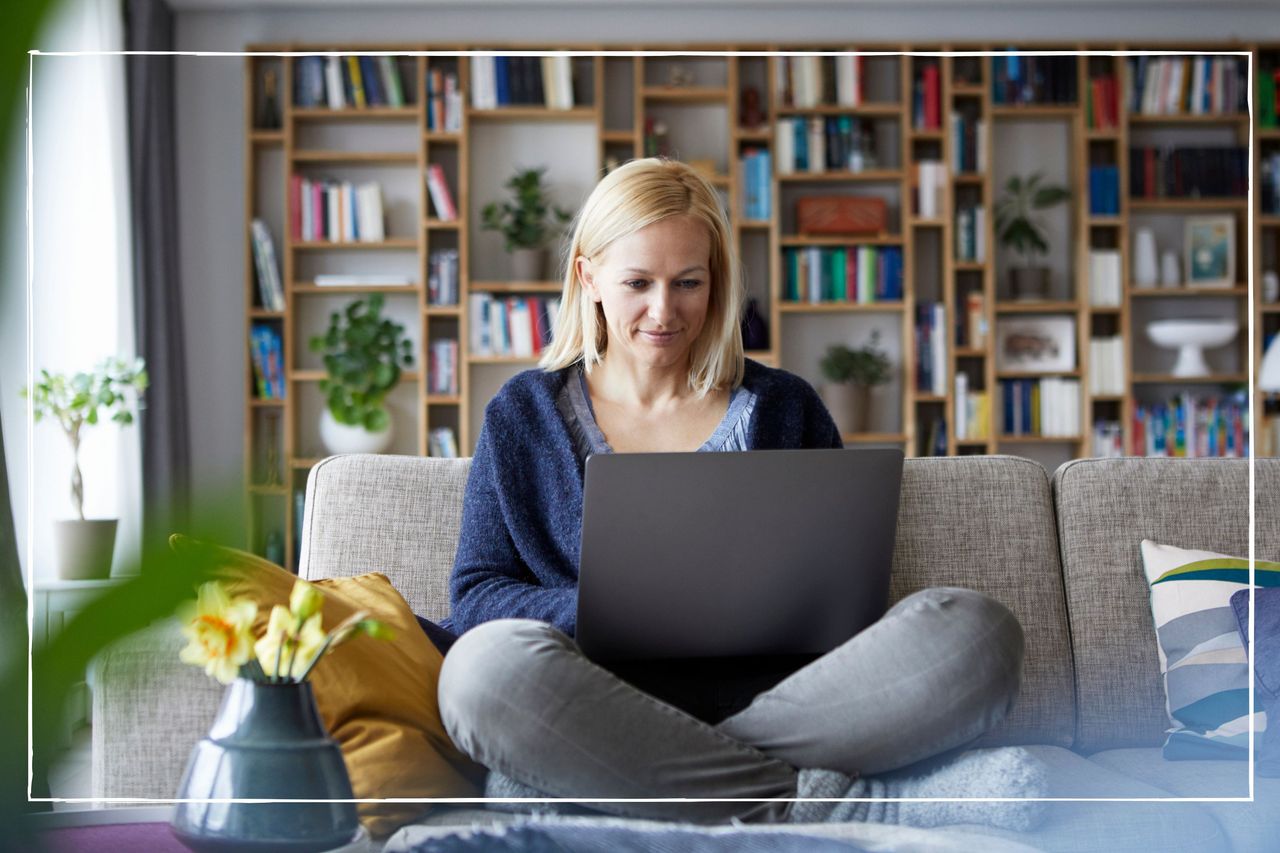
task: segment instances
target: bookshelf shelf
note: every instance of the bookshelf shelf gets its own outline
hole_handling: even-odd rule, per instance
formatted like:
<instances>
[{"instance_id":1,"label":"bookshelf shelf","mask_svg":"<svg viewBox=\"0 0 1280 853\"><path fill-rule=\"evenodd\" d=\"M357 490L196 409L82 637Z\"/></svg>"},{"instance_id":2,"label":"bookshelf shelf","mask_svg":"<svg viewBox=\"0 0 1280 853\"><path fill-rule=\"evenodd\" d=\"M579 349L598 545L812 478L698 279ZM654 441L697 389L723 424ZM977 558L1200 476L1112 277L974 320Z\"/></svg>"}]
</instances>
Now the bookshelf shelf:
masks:
<instances>
[{"instance_id":1,"label":"bookshelf shelf","mask_svg":"<svg viewBox=\"0 0 1280 853\"><path fill-rule=\"evenodd\" d=\"M1132 212L1157 211L1186 212L1204 210L1244 210L1248 203L1247 198L1225 197L1223 198L1168 198L1158 199L1130 198L1128 202L1129 208Z\"/></svg>"},{"instance_id":2,"label":"bookshelf shelf","mask_svg":"<svg viewBox=\"0 0 1280 853\"><path fill-rule=\"evenodd\" d=\"M340 164L344 163L391 164L416 164L419 156L414 152L367 152L345 151L303 151L295 150L290 157L295 163L329 163Z\"/></svg>"},{"instance_id":3,"label":"bookshelf shelf","mask_svg":"<svg viewBox=\"0 0 1280 853\"><path fill-rule=\"evenodd\" d=\"M473 121L532 120L545 121L594 121L599 113L592 107L574 107L570 109L556 109L534 106L507 106L490 109L466 108L466 116Z\"/></svg>"},{"instance_id":4,"label":"bookshelf shelf","mask_svg":"<svg viewBox=\"0 0 1280 853\"><path fill-rule=\"evenodd\" d=\"M414 120L419 114L417 107L366 107L362 108L350 107L341 109L292 107L291 116L294 120L306 122L315 121L331 121L354 122L400 120Z\"/></svg>"},{"instance_id":5,"label":"bookshelf shelf","mask_svg":"<svg viewBox=\"0 0 1280 853\"><path fill-rule=\"evenodd\" d=\"M782 313L798 314L817 313L842 313L855 312L878 313L897 313L903 311L903 304L899 302L869 303L839 302L799 303L783 301L778 307Z\"/></svg>"},{"instance_id":6,"label":"bookshelf shelf","mask_svg":"<svg viewBox=\"0 0 1280 853\"><path fill-rule=\"evenodd\" d=\"M418 242L416 238L390 238L383 241L369 242L351 241L347 242L315 241L292 242L289 246L295 250L310 251L336 250L351 251L410 250L418 250Z\"/></svg>"},{"instance_id":7,"label":"bookshelf shelf","mask_svg":"<svg viewBox=\"0 0 1280 853\"><path fill-rule=\"evenodd\" d=\"M1171 375L1157 374L1133 374L1132 381L1136 384L1182 384L1186 383L1205 384L1222 384L1241 383L1247 381L1246 375L1242 373L1234 373L1232 374L1213 374L1201 377L1179 377Z\"/></svg>"},{"instance_id":8,"label":"bookshelf shelf","mask_svg":"<svg viewBox=\"0 0 1280 853\"><path fill-rule=\"evenodd\" d=\"M472 292L531 293L559 293L563 286L561 282L548 281L532 282L504 282L479 281L470 283L469 287Z\"/></svg>"},{"instance_id":9,"label":"bookshelf shelf","mask_svg":"<svg viewBox=\"0 0 1280 853\"><path fill-rule=\"evenodd\" d=\"M843 115L877 117L902 117L902 105L895 103L865 103L857 106L823 105L811 107L780 107L777 111L778 116L838 116Z\"/></svg>"},{"instance_id":10,"label":"bookshelf shelf","mask_svg":"<svg viewBox=\"0 0 1280 853\"><path fill-rule=\"evenodd\" d=\"M245 370L245 483L262 483L263 451L270 445L287 481L267 492L248 485L249 546L261 554L268 527L281 529L292 562L306 470L319 461L317 359L302 354L330 307L369 293L386 293L416 343L415 362L399 384L395 453L430 453L436 429L452 429L462 455L472 452L486 395L510 373L537 364L537 357L470 355L474 295L552 297L561 294L561 280L502 281L506 267L480 255L494 245L479 233L477 206L487 202L484 176L519 165L506 147L488 145L491 133L534 132L556 139L591 135L588 162L625 161L665 141L645 136L650 120L669 124L668 155L715 162L710 179L730 206L734 250L742 260L748 290L768 324L771 347L747 353L749 358L815 377L817 355L835 336L861 340L869 328L887 330L898 354L900 416L885 420L886 431L844 436L849 443L897 444L909 454L997 452L999 443L1044 445L1026 454L1092 456L1089 431L1098 419L1119 425L1128 451L1138 399L1161 393L1243 383L1262 357L1239 336L1239 372L1196 379L1133 372L1133 347L1151 314L1201 306L1245 320L1249 286L1136 290L1128 280L1136 221L1160 231L1161 248L1178 249L1183 218L1202 213L1229 213L1236 220L1237 277L1258 282L1280 243L1280 215L1249 208L1249 198L1129 198L1129 148L1135 137L1144 145L1169 147L1231 136L1242 146L1250 129L1259 154L1276 151L1280 128L1250 128L1245 115L1151 116L1129 114L1121 103L1116 128L1087 128L1086 81L1099 74L1123 81L1129 59L1099 55L1077 61L1079 102L1067 104L995 103L996 62L990 57L875 56L857 107L828 102L808 108L784 102L775 73L785 68L776 56L728 56L696 60L698 87L664 87L671 57L583 55L570 58L576 106L557 110L538 103L475 109L473 58L455 54L476 44L360 46L365 49L427 52L398 58L406 107L302 108L291 102L305 54L353 49L348 45L286 44L245 56L245 219L261 218L278 230L291 221L288 177L367 167L408 218L389 218L389 239L373 243L294 240L286 233L274 235L287 309L270 311L258 287L252 241L246 238L243 269L246 337L263 325L281 336L288 398L258 400L251 370ZM996 252L993 209L1010 153L1000 134L1020 132L1017 121L1045 120L1035 132L1064 133L1070 193L1065 267L1055 267L1054 301L1009 302L1006 257ZM817 255L852 246L902 250L903 296L889 303L784 301L785 251L811 247ZM780 174L780 131L797 119L845 119L870 136L871 153L883 168ZM1000 436L1001 379L1077 379L1081 436ZM1076 370L1057 372L997 372L998 323L1037 314L1075 320ZM826 195L877 196L889 200L892 234L829 237L800 234L793 207L799 198ZM1093 395L1085 364L1105 358L1090 351L1095 339L1120 338L1124 353L1120 395ZM1090 251L1110 248L1120 253L1119 305L1089 306ZM992 422L986 438L953 436L960 372L985 399ZM941 129L915 128L913 77L921 62L939 67ZM985 125L985 171L952 173L963 143L947 120L952 110ZM920 369L920 329L932 305L943 305L943 375L932 388ZM1094 165L1118 166L1121 215L1089 216L1089 168ZM441 340L457 340L458 394L431 394L426 379ZM752 148L772 153L767 219L745 218L756 177L744 167ZM456 252L456 304L432 306L428 275L438 275L441 252ZM457 220L439 220L424 179L427 165L441 166L458 208ZM254 128L268 70L281 91L281 130ZM958 215L974 204L984 207L984 261L958 259L974 218ZM921 207L915 194L923 162L941 162L935 207ZM450 117L426 89L436 73L456 76ZM1280 329L1280 304L1263 305L1256 290L1251 318L1264 333ZM740 110L748 86L759 93L760 125L747 128ZM337 287L314 285L315 275L367 275L373 280ZM1256 69L1260 53L1280 60L1280 45L1250 46ZM383 274L406 275L415 285L374 284ZM812 44L769 44L759 50L811 50ZM988 44L951 44L946 49L984 51ZM1261 186L1261 162L1255 156L1250 180ZM901 51L897 43L854 48ZM945 436L946 443L927 447L926 436Z\"/></svg>"},{"instance_id":11,"label":"bookshelf shelf","mask_svg":"<svg viewBox=\"0 0 1280 853\"><path fill-rule=\"evenodd\" d=\"M1057 371L997 371L996 375L997 379L1023 379L1047 377L1061 377L1068 378L1081 376L1081 371L1077 369L1073 370Z\"/></svg>"},{"instance_id":12,"label":"bookshelf shelf","mask_svg":"<svg viewBox=\"0 0 1280 853\"><path fill-rule=\"evenodd\" d=\"M902 235L891 235L867 236L825 237L798 235L788 235L780 237L779 244L784 247L797 246L820 246L839 247L861 245L890 246L900 246L904 241Z\"/></svg>"},{"instance_id":13,"label":"bookshelf shelf","mask_svg":"<svg viewBox=\"0 0 1280 853\"><path fill-rule=\"evenodd\" d=\"M868 170L861 172L834 172L812 173L799 173L779 175L778 180L782 183L856 182L881 182L900 181L905 176L901 170Z\"/></svg>"},{"instance_id":14,"label":"bookshelf shelf","mask_svg":"<svg viewBox=\"0 0 1280 853\"><path fill-rule=\"evenodd\" d=\"M1248 296L1248 285L1239 285L1234 287L1220 288L1211 288L1207 287L1193 288L1182 286L1174 288L1131 288L1129 292L1132 298L1165 298L1243 296Z\"/></svg>"}]
</instances>

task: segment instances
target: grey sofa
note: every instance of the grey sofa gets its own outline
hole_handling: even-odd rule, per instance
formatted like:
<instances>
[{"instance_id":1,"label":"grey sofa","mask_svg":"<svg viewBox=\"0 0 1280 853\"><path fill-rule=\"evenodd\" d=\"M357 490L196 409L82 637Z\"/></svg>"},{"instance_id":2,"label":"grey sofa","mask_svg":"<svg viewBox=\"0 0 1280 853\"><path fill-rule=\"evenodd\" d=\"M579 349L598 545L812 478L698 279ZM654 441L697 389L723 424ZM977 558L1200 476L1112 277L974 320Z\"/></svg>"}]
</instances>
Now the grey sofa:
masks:
<instances>
[{"instance_id":1,"label":"grey sofa","mask_svg":"<svg viewBox=\"0 0 1280 853\"><path fill-rule=\"evenodd\" d=\"M1051 767L1052 797L1082 799L1049 804L1046 823L1034 833L1020 834L970 826L934 830L935 838L979 840L959 833L982 833L995 848L997 837L1047 850L1275 850L1280 829L1280 779L1257 778L1253 802L1221 801L1251 797L1245 762L1163 760L1160 749L1167 725L1155 640L1139 549L1141 539L1247 556L1249 469L1245 460L1102 459L1070 461L1049 477L1039 464L1012 456L908 459L905 465L891 591L893 601L925 586L954 585L978 589L1009 605L1024 625L1027 642L1023 687L1015 711L979 745L1024 744ZM455 550L469 460L347 455L322 461L311 471L302 547L302 574L311 578L383 571L419 614L437 620L447 612L446 582ZM95 797L171 797L191 746L206 731L222 691L196 670L178 663L176 628L165 624L133 637L100 657L94 703L92 780ZM1256 548L1258 557L1280 558L1280 460L1257 460ZM445 832L450 824L511 820L510 814L441 806L414 832ZM1092 798L1152 800L1093 802Z\"/></svg>"}]
</instances>

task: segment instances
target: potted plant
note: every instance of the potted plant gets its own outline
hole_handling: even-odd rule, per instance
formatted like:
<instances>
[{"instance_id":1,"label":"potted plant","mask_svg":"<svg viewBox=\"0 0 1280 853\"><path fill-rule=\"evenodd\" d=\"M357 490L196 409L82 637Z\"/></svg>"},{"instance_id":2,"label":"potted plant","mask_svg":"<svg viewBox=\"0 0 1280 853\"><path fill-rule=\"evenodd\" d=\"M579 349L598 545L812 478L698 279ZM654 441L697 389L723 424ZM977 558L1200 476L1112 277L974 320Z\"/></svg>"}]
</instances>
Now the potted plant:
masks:
<instances>
[{"instance_id":1,"label":"potted plant","mask_svg":"<svg viewBox=\"0 0 1280 853\"><path fill-rule=\"evenodd\" d=\"M822 387L822 398L842 434L866 432L870 418L870 388L888 382L891 376L891 366L886 354L878 348L879 331L874 329L866 346L854 348L841 344L830 345L820 363L821 372L827 381Z\"/></svg>"},{"instance_id":2,"label":"potted plant","mask_svg":"<svg viewBox=\"0 0 1280 853\"><path fill-rule=\"evenodd\" d=\"M98 424L105 416L122 425L132 424L134 418L133 405L149 383L143 359L106 358L90 372L78 372L72 375L56 374L41 369L39 381L21 392L32 400L34 420L38 422L47 417L56 419L71 443L73 455L71 495L77 519L55 521L59 576L64 579L82 580L109 578L118 519L86 519L83 510L84 487L79 458L83 429Z\"/></svg>"},{"instance_id":3,"label":"potted plant","mask_svg":"<svg viewBox=\"0 0 1280 853\"><path fill-rule=\"evenodd\" d=\"M1034 214L1065 202L1070 196L1069 191L1062 186L1042 184L1042 173L1037 172L1025 178L1017 175L1010 177L1005 186L1005 192L997 204L996 211L997 236L1003 246L1012 250L1023 259L1023 264L1011 269L1011 287L1016 299L1046 299L1049 288L1049 270L1047 266L1035 264L1037 255L1047 255L1049 248L1043 220Z\"/></svg>"},{"instance_id":4,"label":"potted plant","mask_svg":"<svg viewBox=\"0 0 1280 853\"><path fill-rule=\"evenodd\" d=\"M354 300L343 312L332 312L326 334L312 336L308 344L312 351L322 352L327 376L319 384L326 403L320 421L321 440L330 453L384 452L393 437L393 423L384 400L400 379L402 367L413 365L412 345L404 335L404 326L380 316L385 297L375 293L367 299Z\"/></svg>"},{"instance_id":5,"label":"potted plant","mask_svg":"<svg viewBox=\"0 0 1280 853\"><path fill-rule=\"evenodd\" d=\"M550 204L541 178L546 168L518 170L505 185L512 191L513 201L491 202L482 209L483 229L501 231L505 241L505 250L512 256L512 277L518 281L540 281L543 277L547 244L554 236L559 227L571 220L571 214Z\"/></svg>"}]
</instances>

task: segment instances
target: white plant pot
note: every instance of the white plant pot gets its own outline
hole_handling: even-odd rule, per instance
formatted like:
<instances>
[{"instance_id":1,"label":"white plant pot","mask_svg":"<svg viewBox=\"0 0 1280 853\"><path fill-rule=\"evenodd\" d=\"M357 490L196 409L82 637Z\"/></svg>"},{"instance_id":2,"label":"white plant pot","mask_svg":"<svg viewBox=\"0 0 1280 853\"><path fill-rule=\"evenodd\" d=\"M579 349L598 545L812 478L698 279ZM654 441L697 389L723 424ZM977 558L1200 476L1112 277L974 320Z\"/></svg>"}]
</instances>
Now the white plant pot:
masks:
<instances>
[{"instance_id":1,"label":"white plant pot","mask_svg":"<svg viewBox=\"0 0 1280 853\"><path fill-rule=\"evenodd\" d=\"M393 437L393 426L394 418L389 419L386 429L377 433L362 428L339 423L326 405L321 414L319 428L322 443L330 454L363 453L382 453L389 447Z\"/></svg>"},{"instance_id":2,"label":"white plant pot","mask_svg":"<svg viewBox=\"0 0 1280 853\"><path fill-rule=\"evenodd\" d=\"M92 580L109 578L113 559L113 554L117 525L117 519L96 520L75 520L54 520L58 559L58 576L64 580Z\"/></svg>"}]
</instances>

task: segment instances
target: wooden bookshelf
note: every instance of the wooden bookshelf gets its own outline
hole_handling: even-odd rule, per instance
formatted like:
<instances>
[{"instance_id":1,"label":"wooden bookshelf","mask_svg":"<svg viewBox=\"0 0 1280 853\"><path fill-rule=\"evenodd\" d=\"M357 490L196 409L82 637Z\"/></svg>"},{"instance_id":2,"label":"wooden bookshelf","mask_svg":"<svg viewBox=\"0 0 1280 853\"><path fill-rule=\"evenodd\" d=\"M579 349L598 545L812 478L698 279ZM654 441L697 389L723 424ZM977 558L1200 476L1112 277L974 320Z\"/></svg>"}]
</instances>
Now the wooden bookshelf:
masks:
<instances>
[{"instance_id":1,"label":"wooden bookshelf","mask_svg":"<svg viewBox=\"0 0 1280 853\"><path fill-rule=\"evenodd\" d=\"M1280 215L1242 198L1129 198L1128 147L1221 133L1248 143L1249 115L1131 115L1121 89L1116 127L1089 127L1089 81L1108 74L1122 85L1130 70L1127 56L1076 56L1076 99L1073 103L997 104L995 56L866 56L863 99L855 105L785 103L774 82L781 79L782 56L621 56L598 53L571 58L576 101L570 110L524 105L483 109L473 106L470 58L449 51L493 45L344 45L280 44L252 46L245 60L245 221L262 216L272 229L285 295L285 310L265 309L258 298L252 243L247 236L244 262L246 338L256 324L269 324L281 334L287 384L285 399L258 399L251 369L246 369L245 468L250 548L262 554L273 530L281 535L286 565L295 566L297 498L309 468L323 456L315 424L322 371L305 344L336 305L377 292L396 302L411 322L416 358L395 394L397 452L428 454L432 428L452 428L462 454L472 453L486 396L506 377L537 363L535 358L469 354L471 295L556 297L563 287L553 271L542 281L502 281L473 256L481 206L493 199L477 195L475 176L510 172L517 163L479 161L491 133L522 124L559 134L593 129L595 165L647 155L646 119L668 121L683 157L713 161L709 178L724 197L749 293L769 326L769 346L748 356L818 379L814 364L788 364L789 354L834 344L830 324L840 324L844 341L863 342L870 327L884 330L897 340L899 393L880 430L846 435L846 444L896 446L913 456L933 452L926 444L936 423L946 422L946 454L1032 452L1040 444L1075 457L1092 455L1092 425L1099 420L1120 423L1125 451L1130 453L1136 407L1167 386L1199 395L1247 381L1246 366L1261 359L1263 333L1280 331L1280 305L1261 302L1263 255L1280 266ZM1041 302L1012 301L999 258L993 212L1000 189L999 136L1015 124L1060 129L1066 138L1070 230L1063 294ZM1139 290L1128 281L1135 220L1209 215L1233 215L1237 230L1236 287ZM287 231L290 174L318 175L354 169L395 190L411 217L388 218L387 239L373 243L292 240ZM1221 305L1227 299L1258 331L1251 352L1242 331L1236 363L1202 380L1172 378L1159 363L1139 363L1143 316L1162 307ZM777 152L779 122L795 119L854 122L874 140L874 166L782 174L774 162L769 218L747 219L743 153L750 148ZM901 248L904 297L880 303L787 301L784 297L784 252L814 247L823 250L856 246ZM293 104L298 57L263 54L360 49L431 51L430 55L397 57L406 106L334 109ZM1015 378L1078 380L1080 421L1074 436L1008 435L1000 423L1000 381ZM999 369L998 324L1040 314L1074 319L1075 366L1068 370L1023 372ZM869 194L889 197L889 232L869 237L817 237L797 233L792 207L798 198L832 194ZM917 314L922 305L939 303L945 316L942 393L917 387ZM1123 393L1094 393L1089 384L1090 339L1111 334L1124 340ZM1120 305L1090 306L1087 280L1090 247L1118 249L1124 280ZM434 71L456 75L463 104L456 130L433 127L425 82ZM441 338L460 341L458 394L430 393L429 346ZM445 249L458 251L459 305L431 305L428 290L431 255ZM970 390L987 393L988 434L956 437L957 375L964 373ZM1089 215L1089 165L1105 162L1119 167L1119 214ZM983 123L979 169L960 173L950 166L959 149L949 123L953 111ZM400 263L413 285L316 286L314 274L365 268L379 271ZM938 68L940 127L916 127L913 97L918 73L931 63ZM922 217L915 206L918 163L928 160L946 165L935 216ZM983 207L982 259L959 259L959 206ZM440 220L426 187L427 168L442 166L459 214L456 220ZM784 44L680 45L702 51L848 50L848 45ZM970 294L980 295L985 340L975 343L955 336ZM265 72L278 76L280 127L258 127ZM1261 156L1280 149L1280 129L1254 127L1253 184L1258 186ZM1006 50L1005 44L959 43L912 46L867 44L865 50ZM1018 49L1140 49L1162 45L1026 43ZM758 91L762 122L749 128L739 114L747 88ZM692 128L724 123L713 144L678 137L685 120ZM1280 45L1248 45L1256 62L1280 67ZM519 45L512 49L601 51L599 45ZM675 68L694 72L690 86L666 85ZM1241 49L1237 44L1207 44L1194 50ZM276 468L273 478L263 476L268 455Z\"/></svg>"}]
</instances>

